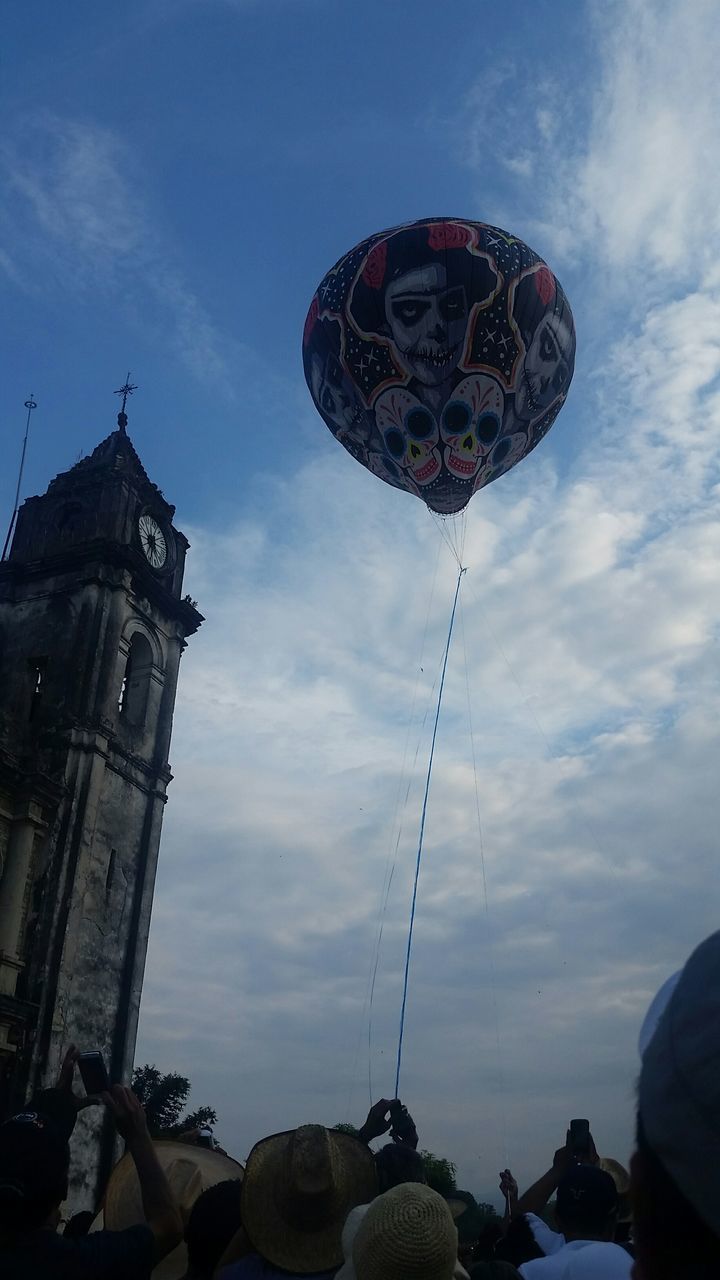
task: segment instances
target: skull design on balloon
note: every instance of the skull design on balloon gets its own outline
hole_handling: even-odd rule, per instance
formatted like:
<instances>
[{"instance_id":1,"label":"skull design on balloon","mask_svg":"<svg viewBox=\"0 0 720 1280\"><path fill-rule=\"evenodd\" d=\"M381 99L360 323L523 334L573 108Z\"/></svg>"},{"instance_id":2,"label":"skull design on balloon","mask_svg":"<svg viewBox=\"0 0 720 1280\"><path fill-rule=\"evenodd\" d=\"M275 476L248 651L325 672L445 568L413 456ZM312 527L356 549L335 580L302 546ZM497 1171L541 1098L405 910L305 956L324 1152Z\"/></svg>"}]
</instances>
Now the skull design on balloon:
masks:
<instances>
[{"instance_id":1,"label":"skull design on balloon","mask_svg":"<svg viewBox=\"0 0 720 1280\"><path fill-rule=\"evenodd\" d=\"M445 465L451 474L465 481L474 479L500 433L504 410L504 398L501 388L495 380L485 375L476 375L463 380L454 391L441 416L440 431L445 446L444 453Z\"/></svg>"},{"instance_id":2,"label":"skull design on balloon","mask_svg":"<svg viewBox=\"0 0 720 1280\"><path fill-rule=\"evenodd\" d=\"M442 468L441 456L438 449L439 435L438 425L430 411L411 393L401 388L392 388L379 398L375 406L377 426L383 438L388 455L402 470L418 490L436 480Z\"/></svg>"},{"instance_id":3,"label":"skull design on balloon","mask_svg":"<svg viewBox=\"0 0 720 1280\"><path fill-rule=\"evenodd\" d=\"M566 395L572 375L571 357L574 353L574 328L569 308L555 308L556 283L552 274L545 264L541 264L517 281L513 287L513 303L518 311L518 321L525 348L524 356L515 387L514 415L524 426L535 423ZM530 291L538 300L532 308L523 296ZM538 319L536 309L538 304L543 308Z\"/></svg>"},{"instance_id":4,"label":"skull design on balloon","mask_svg":"<svg viewBox=\"0 0 720 1280\"><path fill-rule=\"evenodd\" d=\"M457 364L464 341L468 315L467 301L463 285L448 288L447 271L442 262L433 262L396 277L387 286L384 298L385 315L388 329L401 363L420 384L430 387L442 385Z\"/></svg>"},{"instance_id":5,"label":"skull design on balloon","mask_svg":"<svg viewBox=\"0 0 720 1280\"><path fill-rule=\"evenodd\" d=\"M349 251L325 276L311 302L302 339L305 376L318 409L333 434L357 460L385 482L421 498L431 510L446 516L461 511L475 492L501 475L532 451L552 425L565 400L574 369L575 335L572 314L563 290L549 268L529 246L500 229L481 223L438 218L403 225L371 236Z\"/></svg>"}]
</instances>

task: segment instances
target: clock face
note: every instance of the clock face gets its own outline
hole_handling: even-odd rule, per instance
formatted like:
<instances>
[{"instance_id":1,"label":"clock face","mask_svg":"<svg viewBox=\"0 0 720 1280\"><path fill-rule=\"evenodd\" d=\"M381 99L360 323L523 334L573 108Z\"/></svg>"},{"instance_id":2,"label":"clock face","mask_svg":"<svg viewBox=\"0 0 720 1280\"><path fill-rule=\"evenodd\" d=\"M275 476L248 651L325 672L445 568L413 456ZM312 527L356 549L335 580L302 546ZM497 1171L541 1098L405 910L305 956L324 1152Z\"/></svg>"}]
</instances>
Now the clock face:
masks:
<instances>
[{"instance_id":1,"label":"clock face","mask_svg":"<svg viewBox=\"0 0 720 1280\"><path fill-rule=\"evenodd\" d=\"M167 559L167 545L165 536L157 521L151 516L146 514L140 516L138 523L138 530L142 549L150 565L156 569L162 568Z\"/></svg>"}]
</instances>

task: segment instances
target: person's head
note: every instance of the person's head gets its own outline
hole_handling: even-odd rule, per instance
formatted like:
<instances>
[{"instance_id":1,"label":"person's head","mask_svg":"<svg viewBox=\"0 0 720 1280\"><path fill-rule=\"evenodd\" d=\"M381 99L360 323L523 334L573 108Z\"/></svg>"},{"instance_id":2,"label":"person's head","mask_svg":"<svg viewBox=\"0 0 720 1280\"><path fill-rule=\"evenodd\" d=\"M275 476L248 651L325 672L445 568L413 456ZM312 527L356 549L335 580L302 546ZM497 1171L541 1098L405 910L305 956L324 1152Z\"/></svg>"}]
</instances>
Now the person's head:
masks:
<instances>
[{"instance_id":1,"label":"person's head","mask_svg":"<svg viewBox=\"0 0 720 1280\"><path fill-rule=\"evenodd\" d=\"M526 1216L523 1214L510 1221L504 1235L495 1248L494 1259L498 1261L503 1261L517 1268L527 1262L543 1257L544 1253L536 1241L532 1230Z\"/></svg>"},{"instance_id":2,"label":"person's head","mask_svg":"<svg viewBox=\"0 0 720 1280\"><path fill-rule=\"evenodd\" d=\"M231 1179L216 1184L203 1192L195 1202L186 1224L184 1236L188 1254L188 1276L195 1280L210 1280L224 1251L241 1224L240 1206L241 1180Z\"/></svg>"},{"instance_id":3,"label":"person's head","mask_svg":"<svg viewBox=\"0 0 720 1280\"><path fill-rule=\"evenodd\" d=\"M417 1151L402 1143L390 1143L381 1148L375 1155L375 1162L378 1175L379 1191L383 1193L400 1184L406 1183L427 1184L427 1178L422 1157Z\"/></svg>"},{"instance_id":4,"label":"person's head","mask_svg":"<svg viewBox=\"0 0 720 1280\"><path fill-rule=\"evenodd\" d=\"M87 1235L94 1220L95 1215L92 1211L84 1210L75 1214L67 1221L62 1235L67 1238L80 1238Z\"/></svg>"},{"instance_id":5,"label":"person's head","mask_svg":"<svg viewBox=\"0 0 720 1280\"><path fill-rule=\"evenodd\" d=\"M366 1145L352 1136L316 1125L306 1125L295 1130L273 1135L256 1144L248 1157L242 1189L241 1212L243 1226L254 1249L273 1266L295 1273L309 1274L339 1267L343 1258L341 1239L343 1225L351 1209L372 1200L377 1193L377 1178L373 1157Z\"/></svg>"},{"instance_id":6,"label":"person's head","mask_svg":"<svg viewBox=\"0 0 720 1280\"><path fill-rule=\"evenodd\" d=\"M445 1200L428 1186L406 1182L377 1197L369 1207L359 1227L353 1243L352 1255L356 1280L451 1280L457 1259L457 1233L450 1210Z\"/></svg>"},{"instance_id":7,"label":"person's head","mask_svg":"<svg viewBox=\"0 0 720 1280\"><path fill-rule=\"evenodd\" d=\"M48 1117L37 1112L27 1112L15 1116L0 1126L0 1233L32 1232L59 1220L59 1206L68 1194L69 1150L67 1141Z\"/></svg>"},{"instance_id":8,"label":"person's head","mask_svg":"<svg viewBox=\"0 0 720 1280\"><path fill-rule=\"evenodd\" d=\"M665 1276L685 1274L701 1277L720 1274L720 931L704 941L687 962L675 985L666 983L664 1010L654 1009L654 1030L641 1039L644 1049L638 1094L639 1107L637 1149L631 1164L631 1192L633 1200L638 1271L644 1280L664 1280Z\"/></svg>"},{"instance_id":9,"label":"person's head","mask_svg":"<svg viewBox=\"0 0 720 1280\"><path fill-rule=\"evenodd\" d=\"M609 1241L613 1239L618 1209L618 1197L614 1181L608 1173L592 1165L576 1165L564 1176L558 1187L555 1213L558 1227L567 1240L586 1240Z\"/></svg>"}]
</instances>

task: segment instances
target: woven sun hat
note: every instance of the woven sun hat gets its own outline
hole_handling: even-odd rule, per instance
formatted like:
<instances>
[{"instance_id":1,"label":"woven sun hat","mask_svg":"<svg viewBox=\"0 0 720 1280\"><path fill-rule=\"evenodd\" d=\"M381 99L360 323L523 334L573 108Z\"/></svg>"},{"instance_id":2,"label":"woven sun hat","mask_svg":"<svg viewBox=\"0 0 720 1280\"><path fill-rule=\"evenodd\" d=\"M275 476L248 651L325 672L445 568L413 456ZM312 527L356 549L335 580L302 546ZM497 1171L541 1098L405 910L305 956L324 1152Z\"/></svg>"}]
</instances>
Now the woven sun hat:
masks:
<instances>
[{"instance_id":1,"label":"woven sun hat","mask_svg":"<svg viewBox=\"0 0 720 1280\"><path fill-rule=\"evenodd\" d=\"M165 1140L154 1141L154 1149L185 1223L195 1202L203 1191L220 1182L231 1179L243 1180L243 1166L226 1155L200 1146ZM122 1157L111 1173L104 1198L104 1229L118 1231L145 1221L140 1185L134 1162L129 1153ZM152 1272L154 1280L182 1280L188 1267L186 1245L181 1242Z\"/></svg>"},{"instance_id":2,"label":"woven sun hat","mask_svg":"<svg viewBox=\"0 0 720 1280\"><path fill-rule=\"evenodd\" d=\"M255 1250L270 1263L286 1271L303 1274L333 1269L339 1266L343 1258L341 1239L343 1227L350 1209L373 1199L377 1191L377 1178L373 1156L366 1145L352 1136L316 1125L307 1125L294 1130L273 1135L256 1144L248 1158L242 1192L241 1214L244 1228Z\"/></svg>"},{"instance_id":3,"label":"woven sun hat","mask_svg":"<svg viewBox=\"0 0 720 1280\"><path fill-rule=\"evenodd\" d=\"M353 1246L353 1261L357 1280L452 1280L457 1260L458 1238L451 1212L445 1199L425 1184L401 1184L380 1196L371 1204L358 1229Z\"/></svg>"}]
</instances>

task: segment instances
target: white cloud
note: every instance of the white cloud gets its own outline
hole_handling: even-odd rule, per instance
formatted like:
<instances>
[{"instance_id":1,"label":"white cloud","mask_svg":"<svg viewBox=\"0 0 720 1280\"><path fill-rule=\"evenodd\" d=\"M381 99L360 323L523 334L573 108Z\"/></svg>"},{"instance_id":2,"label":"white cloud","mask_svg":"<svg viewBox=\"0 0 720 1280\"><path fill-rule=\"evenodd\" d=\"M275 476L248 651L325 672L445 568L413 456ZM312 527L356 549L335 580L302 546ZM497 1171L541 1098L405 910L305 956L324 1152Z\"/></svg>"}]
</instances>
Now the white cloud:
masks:
<instances>
[{"instance_id":1,"label":"white cloud","mask_svg":"<svg viewBox=\"0 0 720 1280\"><path fill-rule=\"evenodd\" d=\"M175 262L167 237L141 193L146 184L136 157L119 135L90 121L63 118L45 113L8 130L0 150L0 169L5 177L0 212L5 244L0 263L14 284L32 292L57 290L72 295L110 296L132 323L145 331L150 342L164 341L195 377L232 399L250 358L247 350L220 332Z\"/></svg>"}]
</instances>

